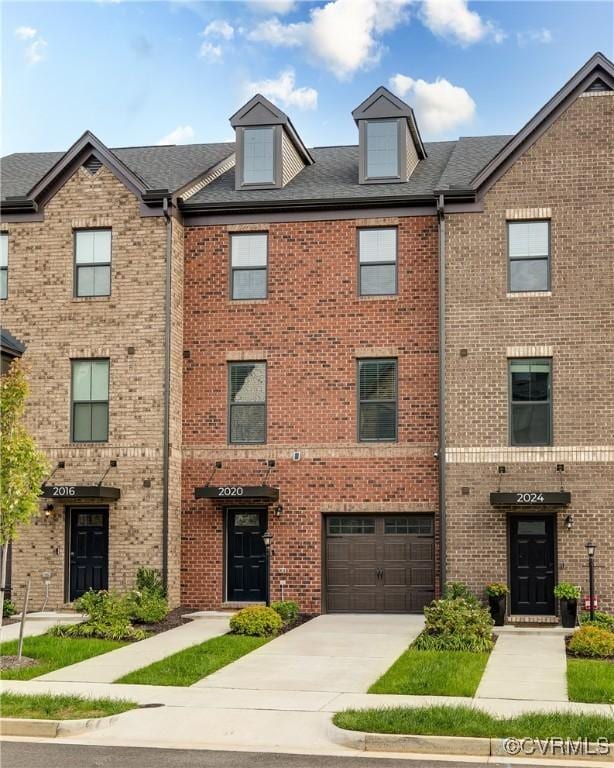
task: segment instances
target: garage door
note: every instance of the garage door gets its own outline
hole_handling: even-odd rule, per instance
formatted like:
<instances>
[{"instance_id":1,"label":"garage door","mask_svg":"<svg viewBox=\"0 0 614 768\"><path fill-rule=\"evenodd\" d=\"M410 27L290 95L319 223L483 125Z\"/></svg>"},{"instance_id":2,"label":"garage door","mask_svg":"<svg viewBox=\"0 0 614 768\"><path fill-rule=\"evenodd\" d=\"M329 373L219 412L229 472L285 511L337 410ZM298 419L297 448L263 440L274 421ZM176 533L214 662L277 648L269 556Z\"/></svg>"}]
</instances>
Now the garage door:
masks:
<instances>
[{"instance_id":1,"label":"garage door","mask_svg":"<svg viewBox=\"0 0 614 768\"><path fill-rule=\"evenodd\" d=\"M326 518L326 603L328 612L372 612L393 613L418 612L434 598L434 546L433 515L409 515L389 516L331 516Z\"/></svg>"}]
</instances>

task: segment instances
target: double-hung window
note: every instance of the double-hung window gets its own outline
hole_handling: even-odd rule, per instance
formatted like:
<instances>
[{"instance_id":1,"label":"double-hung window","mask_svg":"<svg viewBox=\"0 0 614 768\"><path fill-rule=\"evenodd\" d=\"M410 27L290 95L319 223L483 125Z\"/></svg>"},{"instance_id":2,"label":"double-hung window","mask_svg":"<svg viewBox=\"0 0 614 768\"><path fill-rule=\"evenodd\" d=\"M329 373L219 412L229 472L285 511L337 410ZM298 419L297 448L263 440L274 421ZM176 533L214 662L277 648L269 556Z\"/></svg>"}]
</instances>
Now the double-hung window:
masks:
<instances>
[{"instance_id":1,"label":"double-hung window","mask_svg":"<svg viewBox=\"0 0 614 768\"><path fill-rule=\"evenodd\" d=\"M366 122L366 178L371 179L399 178L400 174L399 153L399 120L370 120Z\"/></svg>"},{"instance_id":2,"label":"double-hung window","mask_svg":"<svg viewBox=\"0 0 614 768\"><path fill-rule=\"evenodd\" d=\"M103 359L72 360L72 442L106 442L108 438L109 408L109 360Z\"/></svg>"},{"instance_id":3,"label":"double-hung window","mask_svg":"<svg viewBox=\"0 0 614 768\"><path fill-rule=\"evenodd\" d=\"M396 228L359 229L358 245L359 249L359 292L361 296L378 295L389 295L397 293L397 232Z\"/></svg>"},{"instance_id":4,"label":"double-hung window","mask_svg":"<svg viewBox=\"0 0 614 768\"><path fill-rule=\"evenodd\" d=\"M266 439L266 363L262 362L244 363L229 363L229 443L264 443Z\"/></svg>"},{"instance_id":5,"label":"double-hung window","mask_svg":"<svg viewBox=\"0 0 614 768\"><path fill-rule=\"evenodd\" d=\"M0 233L0 299L8 299L8 233Z\"/></svg>"},{"instance_id":6,"label":"double-hung window","mask_svg":"<svg viewBox=\"0 0 614 768\"><path fill-rule=\"evenodd\" d=\"M367 359L358 361L358 398L359 402L358 425L358 436L360 441L394 441L397 437L397 359Z\"/></svg>"},{"instance_id":7,"label":"double-hung window","mask_svg":"<svg viewBox=\"0 0 614 768\"><path fill-rule=\"evenodd\" d=\"M240 233L231 235L231 293L232 299L242 300L249 299L261 299L267 297L267 247L268 237L267 233Z\"/></svg>"},{"instance_id":8,"label":"double-hung window","mask_svg":"<svg viewBox=\"0 0 614 768\"><path fill-rule=\"evenodd\" d=\"M274 127L243 128L243 184L275 184L275 162L274 158L275 132Z\"/></svg>"},{"instance_id":9,"label":"double-hung window","mask_svg":"<svg viewBox=\"0 0 614 768\"><path fill-rule=\"evenodd\" d=\"M550 221L509 221L508 228L509 292L549 291L550 287Z\"/></svg>"},{"instance_id":10,"label":"double-hung window","mask_svg":"<svg viewBox=\"0 0 614 768\"><path fill-rule=\"evenodd\" d=\"M98 229L94 230L75 230L75 296L80 297L105 296L110 295L111 262L111 229Z\"/></svg>"},{"instance_id":11,"label":"double-hung window","mask_svg":"<svg viewBox=\"0 0 614 768\"><path fill-rule=\"evenodd\" d=\"M528 446L533 445L550 445L552 440L552 416L551 383L552 361L548 359L514 359L509 361L510 395L510 445Z\"/></svg>"}]
</instances>

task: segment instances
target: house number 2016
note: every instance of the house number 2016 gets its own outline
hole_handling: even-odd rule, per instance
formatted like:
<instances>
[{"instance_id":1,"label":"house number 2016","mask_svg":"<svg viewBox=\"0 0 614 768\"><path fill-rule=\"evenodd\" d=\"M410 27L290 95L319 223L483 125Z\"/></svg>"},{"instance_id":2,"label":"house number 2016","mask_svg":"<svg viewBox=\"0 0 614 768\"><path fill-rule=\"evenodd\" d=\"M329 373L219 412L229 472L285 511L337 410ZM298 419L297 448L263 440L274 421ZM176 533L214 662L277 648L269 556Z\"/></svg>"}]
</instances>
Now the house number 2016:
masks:
<instances>
[{"instance_id":1,"label":"house number 2016","mask_svg":"<svg viewBox=\"0 0 614 768\"><path fill-rule=\"evenodd\" d=\"M54 486L52 492L52 496L75 496L75 486Z\"/></svg>"},{"instance_id":2,"label":"house number 2016","mask_svg":"<svg viewBox=\"0 0 614 768\"><path fill-rule=\"evenodd\" d=\"M221 496L242 496L245 490L241 487L231 486L226 487L218 487L218 494Z\"/></svg>"},{"instance_id":3,"label":"house number 2016","mask_svg":"<svg viewBox=\"0 0 614 768\"><path fill-rule=\"evenodd\" d=\"M517 503L537 503L544 502L544 498L542 493L517 493Z\"/></svg>"}]
</instances>

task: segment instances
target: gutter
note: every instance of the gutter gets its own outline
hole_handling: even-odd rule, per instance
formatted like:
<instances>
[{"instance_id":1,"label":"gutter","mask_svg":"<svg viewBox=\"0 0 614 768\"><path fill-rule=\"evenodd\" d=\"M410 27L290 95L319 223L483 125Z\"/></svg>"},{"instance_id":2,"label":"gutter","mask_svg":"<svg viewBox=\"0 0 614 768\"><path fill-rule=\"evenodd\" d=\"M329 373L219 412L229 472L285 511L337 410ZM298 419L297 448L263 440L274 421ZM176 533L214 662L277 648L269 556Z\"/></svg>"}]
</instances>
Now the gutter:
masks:
<instances>
[{"instance_id":1,"label":"gutter","mask_svg":"<svg viewBox=\"0 0 614 768\"><path fill-rule=\"evenodd\" d=\"M170 438L169 432L170 416L170 386L171 364L171 313L172 249L172 219L169 209L169 197L164 197L162 201L163 212L166 228L165 261L166 268L165 281L165 327L164 350L164 393L163 416L163 468L162 549L162 577L164 588L168 590L168 543L169 521L169 472Z\"/></svg>"},{"instance_id":2,"label":"gutter","mask_svg":"<svg viewBox=\"0 0 614 768\"><path fill-rule=\"evenodd\" d=\"M447 578L447 545L446 486L446 442L445 381L446 335L445 331L446 317L446 275L445 271L446 263L446 241L445 198L443 194L439 194L437 201L438 227L438 376L438 449L437 456L439 464L438 485L440 533L440 570L441 594L443 595Z\"/></svg>"}]
</instances>

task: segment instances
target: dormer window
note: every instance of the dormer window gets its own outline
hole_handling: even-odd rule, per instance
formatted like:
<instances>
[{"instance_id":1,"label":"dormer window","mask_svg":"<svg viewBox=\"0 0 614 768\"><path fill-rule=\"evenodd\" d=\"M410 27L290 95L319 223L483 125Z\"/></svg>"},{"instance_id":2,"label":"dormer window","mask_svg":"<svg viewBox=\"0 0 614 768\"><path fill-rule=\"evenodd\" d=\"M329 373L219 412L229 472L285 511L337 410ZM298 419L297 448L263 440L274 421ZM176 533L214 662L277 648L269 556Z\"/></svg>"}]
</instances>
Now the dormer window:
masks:
<instances>
[{"instance_id":1,"label":"dormer window","mask_svg":"<svg viewBox=\"0 0 614 768\"><path fill-rule=\"evenodd\" d=\"M235 186L236 190L247 189L276 189L286 186L306 165L310 165L315 161L301 140L288 116L263 96L258 93L230 118L230 122L236 133L236 147Z\"/></svg>"},{"instance_id":2,"label":"dormer window","mask_svg":"<svg viewBox=\"0 0 614 768\"><path fill-rule=\"evenodd\" d=\"M358 178L360 184L375 183L392 183L407 182L420 160L425 158L426 154L411 107L382 86L380 87L351 113L359 129Z\"/></svg>"},{"instance_id":3,"label":"dormer window","mask_svg":"<svg viewBox=\"0 0 614 768\"><path fill-rule=\"evenodd\" d=\"M243 128L243 184L275 184L275 127Z\"/></svg>"},{"instance_id":4,"label":"dormer window","mask_svg":"<svg viewBox=\"0 0 614 768\"><path fill-rule=\"evenodd\" d=\"M399 120L368 120L366 124L366 177L370 179L399 178L400 174L399 161Z\"/></svg>"}]
</instances>

